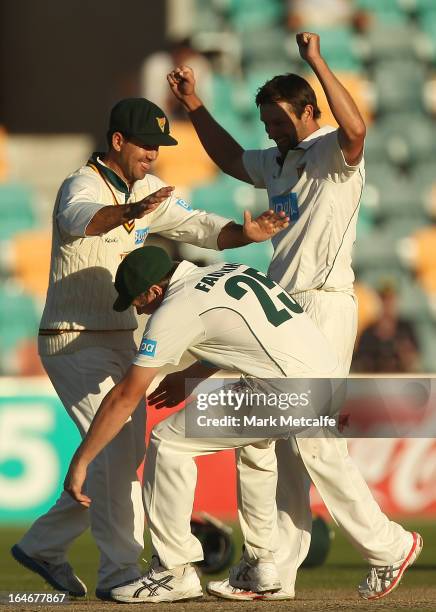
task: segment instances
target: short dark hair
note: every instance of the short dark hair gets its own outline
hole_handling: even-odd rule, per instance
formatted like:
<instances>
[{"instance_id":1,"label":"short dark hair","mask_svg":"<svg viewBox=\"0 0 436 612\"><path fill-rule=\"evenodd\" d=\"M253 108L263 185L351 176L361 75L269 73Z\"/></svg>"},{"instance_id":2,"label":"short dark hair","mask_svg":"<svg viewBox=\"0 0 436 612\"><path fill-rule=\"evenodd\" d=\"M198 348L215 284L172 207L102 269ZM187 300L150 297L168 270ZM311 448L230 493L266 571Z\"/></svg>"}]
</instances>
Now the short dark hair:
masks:
<instances>
[{"instance_id":1,"label":"short dark hair","mask_svg":"<svg viewBox=\"0 0 436 612\"><path fill-rule=\"evenodd\" d=\"M266 82L263 86L259 88L255 100L258 107L262 104L268 104L281 101L289 103L292 107L297 117L301 118L306 105L311 105L313 108L313 115L314 119L318 119L321 115L314 90L306 80L298 75L290 73L278 75Z\"/></svg>"}]
</instances>

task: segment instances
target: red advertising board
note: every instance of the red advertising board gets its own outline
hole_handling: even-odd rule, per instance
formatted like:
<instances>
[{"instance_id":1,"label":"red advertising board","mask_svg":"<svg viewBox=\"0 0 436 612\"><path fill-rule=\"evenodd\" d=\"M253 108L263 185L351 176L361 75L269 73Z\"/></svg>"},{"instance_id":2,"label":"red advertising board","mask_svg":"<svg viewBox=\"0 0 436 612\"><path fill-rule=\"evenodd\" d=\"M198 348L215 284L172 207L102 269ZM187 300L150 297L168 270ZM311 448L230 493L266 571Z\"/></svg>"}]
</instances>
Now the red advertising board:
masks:
<instances>
[{"instance_id":1,"label":"red advertising board","mask_svg":"<svg viewBox=\"0 0 436 612\"><path fill-rule=\"evenodd\" d=\"M436 440L427 438L410 438L404 439L390 438L378 439L353 439L349 441L350 454L360 469L378 502L386 513L393 516L418 515L436 515ZM206 511L222 519L232 520L236 519L236 485L234 451L223 451L218 453L197 459L198 471L198 480L194 511ZM148 407L148 432L154 424L174 411L166 409L158 411ZM317 492L312 489L312 507L316 512L325 513L325 508Z\"/></svg>"}]
</instances>

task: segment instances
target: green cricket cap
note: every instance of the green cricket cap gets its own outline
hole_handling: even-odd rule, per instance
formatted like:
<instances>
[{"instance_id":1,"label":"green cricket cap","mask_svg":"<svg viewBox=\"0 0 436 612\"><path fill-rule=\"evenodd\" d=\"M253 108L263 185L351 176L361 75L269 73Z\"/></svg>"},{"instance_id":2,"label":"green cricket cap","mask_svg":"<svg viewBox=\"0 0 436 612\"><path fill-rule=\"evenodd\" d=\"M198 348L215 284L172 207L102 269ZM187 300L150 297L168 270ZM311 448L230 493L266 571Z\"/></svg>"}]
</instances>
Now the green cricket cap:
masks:
<instances>
[{"instance_id":1,"label":"green cricket cap","mask_svg":"<svg viewBox=\"0 0 436 612\"><path fill-rule=\"evenodd\" d=\"M128 139L134 139L145 145L150 145L169 146L178 144L176 140L169 134L169 121L162 109L152 102L144 98L128 98L120 101L113 107L110 115L108 135L110 135L116 132L120 132Z\"/></svg>"},{"instance_id":2,"label":"green cricket cap","mask_svg":"<svg viewBox=\"0 0 436 612\"><path fill-rule=\"evenodd\" d=\"M122 261L117 270L115 281L115 288L119 294L113 305L115 311L121 312L129 308L136 297L145 292L153 285L162 280L172 268L174 263L164 249L154 246L145 246L136 249L128 254Z\"/></svg>"}]
</instances>

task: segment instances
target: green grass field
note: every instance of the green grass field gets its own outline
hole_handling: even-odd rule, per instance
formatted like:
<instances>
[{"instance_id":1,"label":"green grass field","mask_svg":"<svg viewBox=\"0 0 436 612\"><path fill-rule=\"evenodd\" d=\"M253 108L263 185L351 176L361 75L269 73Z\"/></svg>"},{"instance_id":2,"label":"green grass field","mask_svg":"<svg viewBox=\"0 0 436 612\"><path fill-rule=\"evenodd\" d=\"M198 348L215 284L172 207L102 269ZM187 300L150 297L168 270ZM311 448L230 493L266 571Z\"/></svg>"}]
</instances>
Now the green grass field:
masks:
<instances>
[{"instance_id":1,"label":"green grass field","mask_svg":"<svg viewBox=\"0 0 436 612\"><path fill-rule=\"evenodd\" d=\"M421 532L424 539L424 549L416 564L407 572L399 589L388 598L369 604L358 600L355 594L355 588L365 574L366 565L352 547L336 529L329 556L325 564L318 568L300 570L297 583L297 592L298 600L294 602L276 602L267 604L264 602L250 603L251 609L264 609L273 606L277 610L287 609L292 610L330 610L355 609L362 610L380 608L394 610L436 610L436 523L432 521L407 521L406 527ZM39 577L19 566L10 556L9 549L19 538L25 528L4 528L0 528L0 591L50 590ZM87 610L98 609L116 604L92 603L95 586L95 578L98 555L89 532L78 540L71 551L70 560L79 576L87 583L89 591L89 598ZM245 605L245 602L230 603L209 598L201 604L192 602L188 610L192 608L224 611ZM235 532L236 551L239 557L240 543L240 533L236 527ZM177 611L185 610L185 604L177 604ZM145 555L149 557L149 547L146 543ZM205 576L203 582L217 577ZM164 604L159 606L159 610L164 609ZM86 609L81 606L74 609Z\"/></svg>"}]
</instances>

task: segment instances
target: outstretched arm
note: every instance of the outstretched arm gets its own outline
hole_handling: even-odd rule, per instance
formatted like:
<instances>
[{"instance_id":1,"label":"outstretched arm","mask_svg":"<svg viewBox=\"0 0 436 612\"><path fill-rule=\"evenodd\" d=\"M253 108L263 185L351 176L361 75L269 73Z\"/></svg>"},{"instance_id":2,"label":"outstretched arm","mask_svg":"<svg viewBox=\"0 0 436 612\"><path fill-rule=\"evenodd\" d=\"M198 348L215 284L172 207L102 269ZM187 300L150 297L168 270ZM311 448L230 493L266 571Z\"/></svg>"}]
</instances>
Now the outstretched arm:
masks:
<instances>
[{"instance_id":1,"label":"outstretched arm","mask_svg":"<svg viewBox=\"0 0 436 612\"><path fill-rule=\"evenodd\" d=\"M289 225L289 219L284 212L276 213L269 209L254 219L248 210L244 210L244 224L229 223L223 227L218 237L217 242L218 248L221 250L240 247L256 242L262 242L270 239Z\"/></svg>"},{"instance_id":2,"label":"outstretched arm","mask_svg":"<svg viewBox=\"0 0 436 612\"><path fill-rule=\"evenodd\" d=\"M86 236L94 236L104 234L128 221L141 218L153 211L164 201L169 198L174 190L174 186L166 186L147 196L138 202L125 205L106 206L102 208L96 213L87 226L86 231Z\"/></svg>"},{"instance_id":3,"label":"outstretched arm","mask_svg":"<svg viewBox=\"0 0 436 612\"><path fill-rule=\"evenodd\" d=\"M355 103L350 94L335 76L321 55L320 48L320 36L314 33L304 32L297 34L296 39L302 59L308 63L318 78L327 98L331 110L339 126L339 143L346 161L350 165L356 165L360 160L362 155L366 130L365 124Z\"/></svg>"},{"instance_id":4,"label":"outstretched arm","mask_svg":"<svg viewBox=\"0 0 436 612\"><path fill-rule=\"evenodd\" d=\"M156 375L158 368L148 368L132 365L123 378L105 397L92 422L89 431L72 458L68 472L64 482L64 489L77 501L86 507L90 506L91 500L81 492L86 477L88 465L97 455L117 434L135 410L140 400L145 394L147 389Z\"/></svg>"},{"instance_id":5,"label":"outstretched arm","mask_svg":"<svg viewBox=\"0 0 436 612\"><path fill-rule=\"evenodd\" d=\"M187 111L203 147L214 162L223 172L242 181L252 184L252 181L245 169L242 159L244 150L234 138L219 124L211 116L196 93L195 88L195 79L193 70L187 66L180 66L167 75L167 79L174 95L182 104Z\"/></svg>"}]
</instances>

